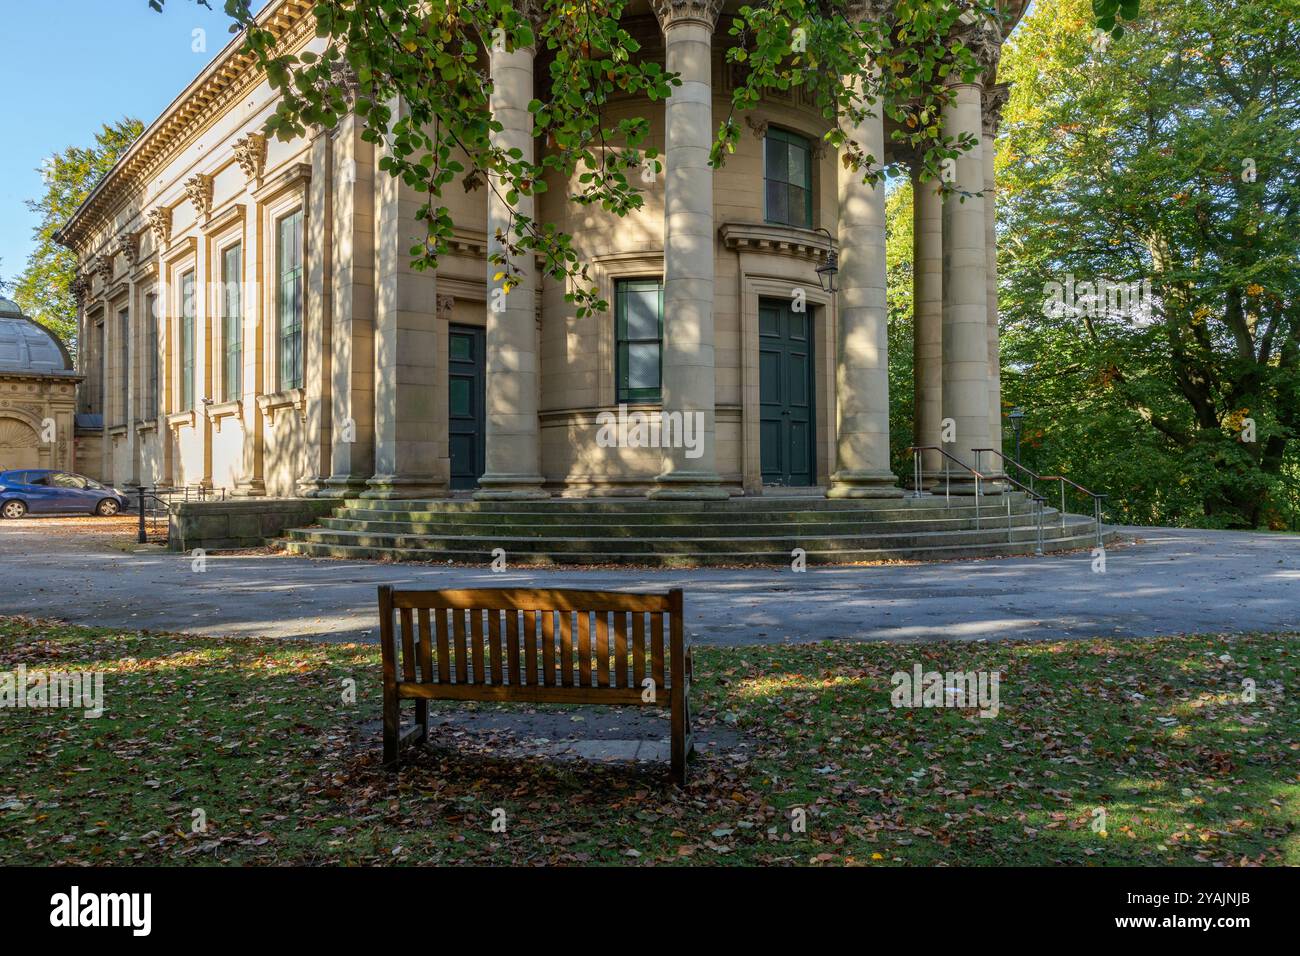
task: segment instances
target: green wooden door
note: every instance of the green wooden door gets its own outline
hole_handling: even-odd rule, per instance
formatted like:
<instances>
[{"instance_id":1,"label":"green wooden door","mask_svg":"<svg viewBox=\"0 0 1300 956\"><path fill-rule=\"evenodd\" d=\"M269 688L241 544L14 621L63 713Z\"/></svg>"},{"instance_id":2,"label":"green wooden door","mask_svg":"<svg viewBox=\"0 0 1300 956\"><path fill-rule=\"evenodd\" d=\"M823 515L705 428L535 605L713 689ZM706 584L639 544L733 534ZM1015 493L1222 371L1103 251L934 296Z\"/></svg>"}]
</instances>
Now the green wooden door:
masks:
<instances>
[{"instance_id":1,"label":"green wooden door","mask_svg":"<svg viewBox=\"0 0 1300 956\"><path fill-rule=\"evenodd\" d=\"M814 364L812 311L795 312L787 300L759 299L760 412L760 457L763 484L782 486L810 486L815 484L813 373Z\"/></svg>"},{"instance_id":2,"label":"green wooden door","mask_svg":"<svg viewBox=\"0 0 1300 956\"><path fill-rule=\"evenodd\" d=\"M450 325L449 330L449 402L450 485L454 489L474 489L485 470L485 330L480 327Z\"/></svg>"}]
</instances>

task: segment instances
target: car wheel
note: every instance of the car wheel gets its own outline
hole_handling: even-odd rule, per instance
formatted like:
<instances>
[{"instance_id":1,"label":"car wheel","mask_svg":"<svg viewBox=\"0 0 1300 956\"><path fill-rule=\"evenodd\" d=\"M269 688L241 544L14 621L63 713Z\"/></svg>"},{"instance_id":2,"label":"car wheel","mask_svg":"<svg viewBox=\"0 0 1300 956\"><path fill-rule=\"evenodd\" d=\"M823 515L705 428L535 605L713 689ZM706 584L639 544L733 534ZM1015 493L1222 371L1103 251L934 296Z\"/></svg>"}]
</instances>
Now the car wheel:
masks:
<instances>
[{"instance_id":1,"label":"car wheel","mask_svg":"<svg viewBox=\"0 0 1300 956\"><path fill-rule=\"evenodd\" d=\"M106 517L118 515L120 507L117 501L112 499L104 499L99 502L96 509L96 514Z\"/></svg>"},{"instance_id":2,"label":"car wheel","mask_svg":"<svg viewBox=\"0 0 1300 956\"><path fill-rule=\"evenodd\" d=\"M19 519L24 517L28 509L24 502L20 500L14 499L5 502L0 509L0 514L7 519Z\"/></svg>"}]
</instances>

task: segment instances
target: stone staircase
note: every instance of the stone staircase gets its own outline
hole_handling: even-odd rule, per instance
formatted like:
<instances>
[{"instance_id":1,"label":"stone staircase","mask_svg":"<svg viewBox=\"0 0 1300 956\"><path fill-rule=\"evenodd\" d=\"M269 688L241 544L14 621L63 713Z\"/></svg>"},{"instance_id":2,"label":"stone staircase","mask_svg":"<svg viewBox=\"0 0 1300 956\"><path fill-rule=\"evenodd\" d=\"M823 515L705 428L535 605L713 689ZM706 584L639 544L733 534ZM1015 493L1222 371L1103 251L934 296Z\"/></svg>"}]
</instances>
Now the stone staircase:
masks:
<instances>
[{"instance_id":1,"label":"stone staircase","mask_svg":"<svg viewBox=\"0 0 1300 956\"><path fill-rule=\"evenodd\" d=\"M496 548L504 549L507 565L619 565L680 567L790 564L794 548L804 548L808 564L842 564L896 560L936 560L1036 553L1037 526L1032 503L1020 492L984 497L977 516L973 498L932 495L894 499L831 500L808 496L764 496L715 501L653 501L641 499L556 499L540 501L408 500L349 500L315 526L290 530L279 544L288 552L305 556L488 564ZM1094 519L1050 510L1044 509L1043 545L1045 552L1091 548L1097 543Z\"/></svg>"}]
</instances>

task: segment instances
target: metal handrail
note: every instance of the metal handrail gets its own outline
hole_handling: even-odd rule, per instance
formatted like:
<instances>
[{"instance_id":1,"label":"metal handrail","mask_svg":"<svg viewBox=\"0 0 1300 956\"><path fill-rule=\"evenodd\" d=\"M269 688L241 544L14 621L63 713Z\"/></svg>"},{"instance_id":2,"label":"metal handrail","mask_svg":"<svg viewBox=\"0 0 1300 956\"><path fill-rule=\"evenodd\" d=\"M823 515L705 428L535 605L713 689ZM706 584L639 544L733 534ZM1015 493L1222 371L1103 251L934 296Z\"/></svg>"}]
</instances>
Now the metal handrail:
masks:
<instances>
[{"instance_id":1,"label":"metal handrail","mask_svg":"<svg viewBox=\"0 0 1300 956\"><path fill-rule=\"evenodd\" d=\"M928 445L914 446L905 449L913 454L914 466L914 496L919 497L923 494L921 452L934 451L939 453L945 461L945 495L946 507L951 507L951 471L949 463L953 463L975 477L975 530L981 529L981 505L982 491L981 482L993 480L1004 481L1023 491L1034 505L1036 525L1036 554L1044 554L1043 520L1046 498L1010 476L989 476L966 464L939 446ZM1010 502L1008 497L1005 501L1009 544L1013 538L1011 525Z\"/></svg>"},{"instance_id":2,"label":"metal handrail","mask_svg":"<svg viewBox=\"0 0 1300 956\"><path fill-rule=\"evenodd\" d=\"M1067 483L1081 493L1090 497L1093 503L1093 514L1096 533L1096 540L1098 548L1103 545L1102 519L1103 515L1103 501L1108 499L1109 495L1091 491L1078 483L1062 475L1039 475L1015 459L1006 455L998 449L988 448L971 449L977 456L977 463L981 463L983 452L990 452L999 457L1004 467L1008 463L1014 465L1030 476L1031 484L1035 480L1042 482L1056 481L1060 483L1060 501L1061 529L1065 527L1065 487Z\"/></svg>"}]
</instances>

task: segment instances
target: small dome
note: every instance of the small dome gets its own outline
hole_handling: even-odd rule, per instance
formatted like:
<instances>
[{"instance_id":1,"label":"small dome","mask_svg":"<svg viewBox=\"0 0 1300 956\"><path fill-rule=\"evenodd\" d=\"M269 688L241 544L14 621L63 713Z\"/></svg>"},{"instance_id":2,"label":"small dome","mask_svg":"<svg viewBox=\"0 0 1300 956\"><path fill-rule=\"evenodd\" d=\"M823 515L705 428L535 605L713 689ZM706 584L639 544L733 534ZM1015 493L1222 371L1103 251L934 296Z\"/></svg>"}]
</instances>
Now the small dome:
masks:
<instances>
[{"instance_id":1,"label":"small dome","mask_svg":"<svg viewBox=\"0 0 1300 956\"><path fill-rule=\"evenodd\" d=\"M10 300L0 296L0 375L8 372L58 374L72 372L72 362L66 350L51 332L23 315L18 306Z\"/></svg>"}]
</instances>

